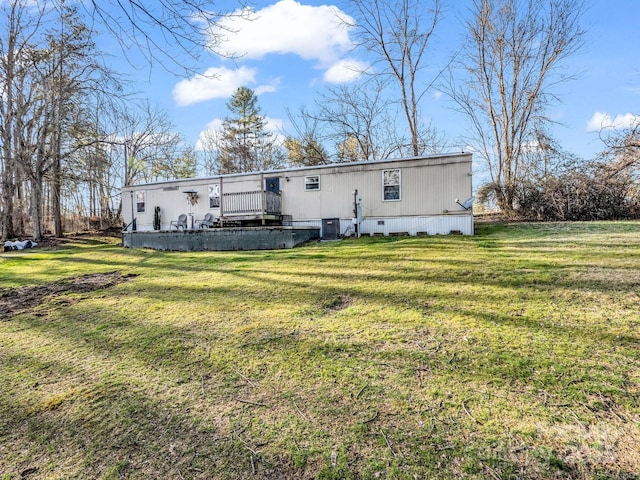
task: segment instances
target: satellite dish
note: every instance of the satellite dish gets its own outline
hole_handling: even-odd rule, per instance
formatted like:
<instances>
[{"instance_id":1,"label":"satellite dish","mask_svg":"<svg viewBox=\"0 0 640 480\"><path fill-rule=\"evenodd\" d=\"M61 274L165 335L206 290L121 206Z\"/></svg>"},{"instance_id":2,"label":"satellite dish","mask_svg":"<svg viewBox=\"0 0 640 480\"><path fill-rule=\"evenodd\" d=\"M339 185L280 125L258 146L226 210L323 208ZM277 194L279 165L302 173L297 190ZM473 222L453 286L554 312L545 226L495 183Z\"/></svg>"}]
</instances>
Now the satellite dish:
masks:
<instances>
[{"instance_id":1,"label":"satellite dish","mask_svg":"<svg viewBox=\"0 0 640 480\"><path fill-rule=\"evenodd\" d=\"M466 200L464 202L460 203L458 199L455 200L455 202L466 210L470 210L472 208L474 200L475 200L475 196L471 196L473 197L470 197Z\"/></svg>"}]
</instances>

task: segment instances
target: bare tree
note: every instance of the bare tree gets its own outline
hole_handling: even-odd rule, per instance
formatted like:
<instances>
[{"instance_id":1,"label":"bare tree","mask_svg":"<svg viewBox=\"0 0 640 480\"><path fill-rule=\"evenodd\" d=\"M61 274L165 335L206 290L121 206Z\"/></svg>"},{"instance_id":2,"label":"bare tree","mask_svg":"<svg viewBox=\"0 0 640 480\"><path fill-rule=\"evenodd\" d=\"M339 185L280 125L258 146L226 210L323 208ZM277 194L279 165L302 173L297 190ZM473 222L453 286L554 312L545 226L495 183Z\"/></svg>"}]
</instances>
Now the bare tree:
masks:
<instances>
[{"instance_id":1,"label":"bare tree","mask_svg":"<svg viewBox=\"0 0 640 480\"><path fill-rule=\"evenodd\" d=\"M315 113L303 110L301 115L324 126L324 136L322 140L335 146L338 153L338 161L369 161L387 158L401 149L408 139L398 138L395 122L394 104L385 97L386 84L378 79L371 79L365 89L358 85L345 85L329 88L316 100ZM352 153L346 155L340 155L345 149Z\"/></svg>"},{"instance_id":2,"label":"bare tree","mask_svg":"<svg viewBox=\"0 0 640 480\"><path fill-rule=\"evenodd\" d=\"M402 112L397 103L389 99L389 81L382 78L373 77L364 84L353 84L327 88L317 99L313 110L302 108L297 120L289 116L300 142L309 144L311 140L334 149L331 158L325 153L323 158L338 162L371 161L414 154L413 139L405 134L406 128L398 124L397 118L402 116ZM435 153L446 144L446 138L430 125L419 127L418 150L421 154L428 152Z\"/></svg>"},{"instance_id":3,"label":"bare tree","mask_svg":"<svg viewBox=\"0 0 640 480\"><path fill-rule=\"evenodd\" d=\"M97 216L106 211L109 218L114 218L114 182L155 179L193 174L196 156L181 145L182 137L174 132L165 115L146 105L137 110L129 99L125 107L114 110L126 113L105 128L104 111L112 111L116 103L113 99L123 92L101 65L92 40L94 33L82 22L76 5L64 1L50 2L27 0L11 0L0 3L0 94L0 234L2 239L24 235L29 227L34 238L39 239L44 233L44 218L47 213L53 218L56 236L63 233L63 209L71 207L79 215ZM154 4L149 10L132 1L129 7L142 9L148 14L170 3ZM185 11L197 6L197 2L171 2L177 8L181 3ZM173 24L163 17L165 29ZM128 159L123 165L124 152ZM99 8L108 8L102 2Z\"/></svg>"},{"instance_id":4,"label":"bare tree","mask_svg":"<svg viewBox=\"0 0 640 480\"><path fill-rule=\"evenodd\" d=\"M184 147L180 141L172 144L170 143L163 147L162 154L157 160L153 167L153 174L156 180L169 180L185 178L194 178L197 173L197 157L195 151L192 147Z\"/></svg>"},{"instance_id":5,"label":"bare tree","mask_svg":"<svg viewBox=\"0 0 640 480\"><path fill-rule=\"evenodd\" d=\"M306 110L303 108L299 117L296 118L288 109L287 114L294 131L294 133L287 136L284 142L284 146L289 164L293 166L311 166L327 164L331 163L331 158L323 143L322 123L306 114Z\"/></svg>"},{"instance_id":6,"label":"bare tree","mask_svg":"<svg viewBox=\"0 0 640 480\"><path fill-rule=\"evenodd\" d=\"M136 103L131 101L125 103L110 91L103 88L94 90L94 95L86 99L89 108L83 111L85 117L83 123L72 130L73 147L64 158L62 177L64 179L61 197L68 212L81 212L92 217L99 217L102 224L112 226L118 224L120 209L120 188L126 177L123 144L125 139L116 133L123 129L123 119L133 114L127 110L137 108Z\"/></svg>"},{"instance_id":7,"label":"bare tree","mask_svg":"<svg viewBox=\"0 0 640 480\"><path fill-rule=\"evenodd\" d=\"M115 94L119 86L113 79L111 72L99 62L100 56L92 39L95 33L82 21L77 6L67 4L62 0L56 9L57 21L51 23L55 26L47 32L47 43L50 54L50 63L44 67L50 72L50 100L53 111L50 133L51 166L48 176L51 195L50 202L55 234L58 238L63 235L62 203L63 165L75 152L89 148L94 152L97 139L96 132L90 128L91 114L98 97L107 93L111 95ZM86 136L87 130L93 134ZM87 173L92 173L91 167Z\"/></svg>"},{"instance_id":8,"label":"bare tree","mask_svg":"<svg viewBox=\"0 0 640 480\"><path fill-rule=\"evenodd\" d=\"M17 198L24 198L24 187L28 187L27 181L37 182L46 168L44 152L36 146L47 135L41 120L51 119L42 94L44 87L34 68L47 54L37 49L42 42L41 29L46 13L45 8L37 4L32 4L26 0L13 0L0 5L0 26L6 34L0 36L0 105L0 141L2 145L1 174L0 188L2 195L0 224L2 229L1 236L2 240L23 233L22 228L16 228L14 221L14 203ZM24 219L20 219L20 223L24 225ZM33 214L38 217L37 209ZM39 238L39 231L34 233ZM35 169L28 168L35 165Z\"/></svg>"},{"instance_id":9,"label":"bare tree","mask_svg":"<svg viewBox=\"0 0 640 480\"><path fill-rule=\"evenodd\" d=\"M354 0L349 4L353 7L349 12L356 22L351 25L354 29L358 45L374 56L374 70L367 72L376 77L391 78L400 90L400 104L409 129L411 153L416 156L421 154L425 143L421 138L420 102L439 77L440 72L429 78L422 78L421 73L428 65L427 49L442 15L441 0Z\"/></svg>"},{"instance_id":10,"label":"bare tree","mask_svg":"<svg viewBox=\"0 0 640 480\"><path fill-rule=\"evenodd\" d=\"M315 139L311 131L299 138L287 137L284 142L284 147L287 153L287 158L290 165L295 166L314 166L328 164L330 161L328 154L322 144Z\"/></svg>"},{"instance_id":11,"label":"bare tree","mask_svg":"<svg viewBox=\"0 0 640 480\"><path fill-rule=\"evenodd\" d=\"M600 134L602 140L605 145L605 150L603 156L610 159L608 164L612 175L624 172L630 172L638 181L640 176L640 117L635 117L635 121L627 128L619 130L608 128L602 130Z\"/></svg>"},{"instance_id":12,"label":"bare tree","mask_svg":"<svg viewBox=\"0 0 640 480\"><path fill-rule=\"evenodd\" d=\"M225 55L218 47L225 30L220 19L231 16L245 17L244 1L238 0L234 12L223 12L215 10L212 0L158 0L145 2L133 0L92 0L83 4L96 21L119 42L124 56L134 65L140 64L130 56L132 52L139 52L150 66L157 64L170 71L177 69L190 72L196 69L203 52L212 52L220 56Z\"/></svg>"},{"instance_id":13,"label":"bare tree","mask_svg":"<svg viewBox=\"0 0 640 480\"><path fill-rule=\"evenodd\" d=\"M456 73L463 72L462 80L451 78L448 90L458 107L471 121L472 131L469 140L487 163L493 194L498 205L506 214L514 210L514 191L531 166L526 164L526 159L536 158L526 153L536 147L540 133L550 121L544 112L551 102L558 99L553 92L553 87L572 78L572 74L561 68L562 62L582 48L584 32L580 26L580 19L585 7L581 0L475 0L468 25L468 40Z\"/></svg>"},{"instance_id":14,"label":"bare tree","mask_svg":"<svg viewBox=\"0 0 640 480\"><path fill-rule=\"evenodd\" d=\"M220 135L218 130L214 129L208 129L200 133L197 148L197 155L204 174L210 176L217 175L219 171L218 166L218 150L220 142Z\"/></svg>"},{"instance_id":15,"label":"bare tree","mask_svg":"<svg viewBox=\"0 0 640 480\"><path fill-rule=\"evenodd\" d=\"M135 101L130 101L127 108L117 112L118 134L109 139L104 139L104 142L120 148L124 159L123 169L124 173L123 184L130 185L140 182L158 180L161 176L162 168L160 164L176 152L177 147L182 141L182 136L173 131L174 128L166 112L153 106L150 102L144 101L136 105Z\"/></svg>"}]
</instances>

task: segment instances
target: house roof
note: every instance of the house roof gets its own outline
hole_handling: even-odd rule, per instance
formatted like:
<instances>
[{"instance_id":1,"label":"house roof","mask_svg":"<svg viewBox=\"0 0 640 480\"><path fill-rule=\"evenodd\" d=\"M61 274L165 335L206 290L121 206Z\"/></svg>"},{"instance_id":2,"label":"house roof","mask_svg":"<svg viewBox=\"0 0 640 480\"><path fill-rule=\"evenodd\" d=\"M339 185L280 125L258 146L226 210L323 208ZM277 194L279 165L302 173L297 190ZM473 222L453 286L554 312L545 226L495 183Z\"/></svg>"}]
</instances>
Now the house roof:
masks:
<instances>
[{"instance_id":1,"label":"house roof","mask_svg":"<svg viewBox=\"0 0 640 480\"><path fill-rule=\"evenodd\" d=\"M305 166L269 170L237 173L225 174L210 176L187 178L169 180L129 185L123 187L123 189L139 187L143 185L148 186L168 184L192 182L196 181L200 182L210 180L257 175L273 175L307 171L331 169L342 168L348 169L353 167L378 165L388 163L398 163L425 160L433 160L452 159L458 157L470 157L473 155L468 152L461 152L459 153L436 154L431 155L369 161L323 164L325 165Z\"/></svg>"}]
</instances>

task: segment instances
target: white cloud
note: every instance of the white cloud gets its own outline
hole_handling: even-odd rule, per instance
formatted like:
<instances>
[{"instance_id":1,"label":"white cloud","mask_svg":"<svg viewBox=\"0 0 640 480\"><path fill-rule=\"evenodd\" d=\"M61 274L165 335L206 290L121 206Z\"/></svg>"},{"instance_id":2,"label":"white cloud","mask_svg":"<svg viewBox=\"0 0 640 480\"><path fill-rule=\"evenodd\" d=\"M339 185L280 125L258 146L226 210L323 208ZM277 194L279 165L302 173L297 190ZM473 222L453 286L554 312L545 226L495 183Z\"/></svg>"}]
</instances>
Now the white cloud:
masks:
<instances>
[{"instance_id":1,"label":"white cloud","mask_svg":"<svg viewBox=\"0 0 640 480\"><path fill-rule=\"evenodd\" d=\"M206 129L208 131L219 131L222 127L223 123L223 119L220 118L216 118L212 120L207 124Z\"/></svg>"},{"instance_id":2,"label":"white cloud","mask_svg":"<svg viewBox=\"0 0 640 480\"><path fill-rule=\"evenodd\" d=\"M173 96L175 101L178 106L185 106L204 101L216 98L229 98L237 88L241 86L246 86L255 83L256 70L242 66L236 70L228 69L224 67L207 69L204 74L200 74L190 79L183 80L177 83L173 91Z\"/></svg>"},{"instance_id":3,"label":"white cloud","mask_svg":"<svg viewBox=\"0 0 640 480\"><path fill-rule=\"evenodd\" d=\"M595 112L594 114L587 124L587 131L590 132L599 131L603 129L624 129L640 124L640 116L631 113L619 114L612 118L608 113L602 112Z\"/></svg>"},{"instance_id":4,"label":"white cloud","mask_svg":"<svg viewBox=\"0 0 640 480\"><path fill-rule=\"evenodd\" d=\"M284 121L281 119L276 118L272 118L268 116L265 116L266 130L274 134L279 135L283 131Z\"/></svg>"},{"instance_id":5,"label":"white cloud","mask_svg":"<svg viewBox=\"0 0 640 480\"><path fill-rule=\"evenodd\" d=\"M326 70L323 77L326 82L333 83L346 83L357 79L369 68L369 64L355 60L344 59L339 61Z\"/></svg>"},{"instance_id":6,"label":"white cloud","mask_svg":"<svg viewBox=\"0 0 640 480\"><path fill-rule=\"evenodd\" d=\"M258 96L262 94L263 93L272 93L277 91L278 87L280 84L280 78L275 78L271 83L271 84L259 86L260 87L255 88L254 93Z\"/></svg>"},{"instance_id":7,"label":"white cloud","mask_svg":"<svg viewBox=\"0 0 640 480\"><path fill-rule=\"evenodd\" d=\"M212 148L211 142L208 141L208 138L214 138L217 132L219 132L223 124L223 120L219 118L215 118L208 123L203 131L200 132L197 140L195 146L195 150L199 151L203 151Z\"/></svg>"},{"instance_id":8,"label":"white cloud","mask_svg":"<svg viewBox=\"0 0 640 480\"><path fill-rule=\"evenodd\" d=\"M343 54L351 49L353 45L342 19L351 19L335 6L324 5L318 6L303 5L294 0L281 0L276 3L259 10L245 9L244 13L250 20L232 17L222 20L212 33L224 39L222 47L229 54L234 54L246 59L260 59L269 54L293 54L307 60L317 60L321 66L331 65Z\"/></svg>"}]
</instances>

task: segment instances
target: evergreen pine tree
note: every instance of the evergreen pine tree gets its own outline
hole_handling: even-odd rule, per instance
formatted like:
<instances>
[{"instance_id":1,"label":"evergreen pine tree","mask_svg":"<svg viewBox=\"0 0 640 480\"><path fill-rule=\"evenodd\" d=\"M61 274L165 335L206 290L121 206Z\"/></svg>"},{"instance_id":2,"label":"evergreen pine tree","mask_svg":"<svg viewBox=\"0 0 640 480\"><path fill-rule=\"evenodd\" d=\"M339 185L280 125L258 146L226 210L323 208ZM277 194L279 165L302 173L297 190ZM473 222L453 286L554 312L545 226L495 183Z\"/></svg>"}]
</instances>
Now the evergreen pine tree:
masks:
<instances>
[{"instance_id":1,"label":"evergreen pine tree","mask_svg":"<svg viewBox=\"0 0 640 480\"><path fill-rule=\"evenodd\" d=\"M273 134L266 130L266 118L261 113L255 93L247 87L239 87L226 105L231 115L224 119L219 137L218 160L218 170L220 174L260 171L282 167L284 155Z\"/></svg>"}]
</instances>

